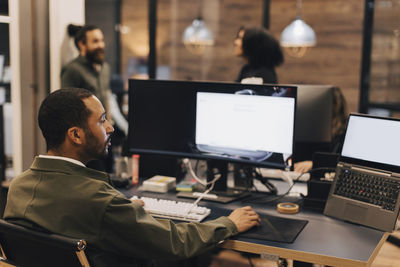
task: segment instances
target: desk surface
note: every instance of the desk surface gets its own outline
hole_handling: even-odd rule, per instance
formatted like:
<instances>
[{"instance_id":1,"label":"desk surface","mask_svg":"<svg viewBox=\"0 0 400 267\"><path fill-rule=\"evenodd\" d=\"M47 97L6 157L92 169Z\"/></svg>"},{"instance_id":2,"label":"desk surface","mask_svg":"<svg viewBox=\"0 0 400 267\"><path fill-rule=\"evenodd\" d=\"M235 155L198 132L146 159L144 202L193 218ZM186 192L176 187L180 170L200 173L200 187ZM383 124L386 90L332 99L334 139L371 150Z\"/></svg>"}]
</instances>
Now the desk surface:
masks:
<instances>
[{"instance_id":1,"label":"desk surface","mask_svg":"<svg viewBox=\"0 0 400 267\"><path fill-rule=\"evenodd\" d=\"M274 256L301 261L333 266L369 266L373 261L388 235L387 233L377 230L331 218L319 213L304 210L297 214L291 215L280 214L276 211L275 207L267 204L252 204L251 206L260 213L289 218L309 220L310 221L292 244L253 239L249 239L238 236L223 243L224 248L259 254L263 256ZM190 202L191 200L181 198L177 199L174 194L161 194L139 191L135 188L128 190L120 190L129 197L135 195L177 200ZM238 201L227 204L222 204L205 201L201 201L199 205L206 206L210 208L216 207L231 210L248 204Z\"/></svg>"}]
</instances>

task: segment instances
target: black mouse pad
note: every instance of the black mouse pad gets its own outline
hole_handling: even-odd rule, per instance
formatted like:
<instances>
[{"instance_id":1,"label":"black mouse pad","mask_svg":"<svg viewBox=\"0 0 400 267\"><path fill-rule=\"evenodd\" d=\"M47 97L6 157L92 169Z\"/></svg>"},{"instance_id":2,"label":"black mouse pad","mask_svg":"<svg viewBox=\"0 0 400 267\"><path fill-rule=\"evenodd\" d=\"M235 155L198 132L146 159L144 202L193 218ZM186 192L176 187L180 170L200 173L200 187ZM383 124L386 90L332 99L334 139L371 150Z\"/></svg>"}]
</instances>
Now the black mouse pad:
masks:
<instances>
[{"instance_id":1,"label":"black mouse pad","mask_svg":"<svg viewBox=\"0 0 400 267\"><path fill-rule=\"evenodd\" d=\"M291 219L280 217L262 214L260 214L261 220L261 225L258 227L254 227L246 232L240 234L240 237L250 238L257 239L280 242L289 243L293 243L296 238L303 229L307 225L308 221L307 220Z\"/></svg>"},{"instance_id":2,"label":"black mouse pad","mask_svg":"<svg viewBox=\"0 0 400 267\"><path fill-rule=\"evenodd\" d=\"M239 234L240 237L273 241L277 242L292 243L307 224L309 222L306 220L294 219L286 218L264 214L259 214L261 218L261 225L257 227L252 228L246 232ZM209 219L214 219L220 216L228 216L231 211L223 209L217 208L212 208L212 212Z\"/></svg>"}]
</instances>

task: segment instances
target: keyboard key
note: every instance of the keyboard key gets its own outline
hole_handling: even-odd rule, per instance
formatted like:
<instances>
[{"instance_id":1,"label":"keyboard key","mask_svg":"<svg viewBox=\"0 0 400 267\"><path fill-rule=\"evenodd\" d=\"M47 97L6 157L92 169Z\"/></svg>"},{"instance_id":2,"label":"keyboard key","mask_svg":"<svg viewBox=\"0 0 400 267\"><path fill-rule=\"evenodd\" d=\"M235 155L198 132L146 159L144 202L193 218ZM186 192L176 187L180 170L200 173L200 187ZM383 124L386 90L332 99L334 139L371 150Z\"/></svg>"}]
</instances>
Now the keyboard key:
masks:
<instances>
[{"instance_id":1,"label":"keyboard key","mask_svg":"<svg viewBox=\"0 0 400 267\"><path fill-rule=\"evenodd\" d=\"M340 172L338 176L335 189L334 194L379 206L384 209L394 211L400 188L400 182L390 177L376 176L358 171L354 170L349 170L345 170Z\"/></svg>"}]
</instances>

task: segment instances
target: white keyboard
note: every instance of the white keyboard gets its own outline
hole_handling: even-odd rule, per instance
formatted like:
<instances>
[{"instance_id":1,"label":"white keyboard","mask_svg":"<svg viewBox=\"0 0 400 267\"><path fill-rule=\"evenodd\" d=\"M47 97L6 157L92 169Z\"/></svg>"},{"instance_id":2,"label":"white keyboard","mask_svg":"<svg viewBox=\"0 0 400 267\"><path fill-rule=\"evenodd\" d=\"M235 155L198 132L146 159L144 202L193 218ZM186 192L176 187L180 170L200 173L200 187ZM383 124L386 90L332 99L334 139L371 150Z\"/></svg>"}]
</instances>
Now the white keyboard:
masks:
<instances>
[{"instance_id":1,"label":"white keyboard","mask_svg":"<svg viewBox=\"0 0 400 267\"><path fill-rule=\"evenodd\" d=\"M209 215L211 211L209 208L197 206L192 203L184 202L179 202L171 200L160 199L145 197L141 197L133 196L130 200L141 199L145 204L144 209L149 212L152 216L160 218L165 218L175 220L194 222L200 222Z\"/></svg>"}]
</instances>

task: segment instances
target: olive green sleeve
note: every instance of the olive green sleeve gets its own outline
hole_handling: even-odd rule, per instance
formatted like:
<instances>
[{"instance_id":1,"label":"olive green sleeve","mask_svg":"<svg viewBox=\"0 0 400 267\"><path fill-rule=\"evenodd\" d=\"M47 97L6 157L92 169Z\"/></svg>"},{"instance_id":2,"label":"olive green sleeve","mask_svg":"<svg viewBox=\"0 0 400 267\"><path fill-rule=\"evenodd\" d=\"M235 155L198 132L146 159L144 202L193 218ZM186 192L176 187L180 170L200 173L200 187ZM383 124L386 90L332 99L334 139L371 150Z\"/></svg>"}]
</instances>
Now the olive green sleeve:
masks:
<instances>
[{"instance_id":1,"label":"olive green sleeve","mask_svg":"<svg viewBox=\"0 0 400 267\"><path fill-rule=\"evenodd\" d=\"M104 249L111 250L127 256L144 259L179 259L191 257L200 254L205 251L216 246L220 242L228 238L237 233L237 229L233 222L227 217L221 217L215 220L209 221L202 223L175 223L169 220L159 219L155 219L150 215L137 203L133 203L121 196L117 196L111 202L106 209L103 222L101 228L101 235L102 245Z\"/></svg>"}]
</instances>

